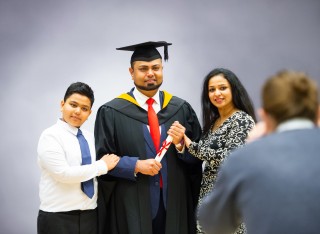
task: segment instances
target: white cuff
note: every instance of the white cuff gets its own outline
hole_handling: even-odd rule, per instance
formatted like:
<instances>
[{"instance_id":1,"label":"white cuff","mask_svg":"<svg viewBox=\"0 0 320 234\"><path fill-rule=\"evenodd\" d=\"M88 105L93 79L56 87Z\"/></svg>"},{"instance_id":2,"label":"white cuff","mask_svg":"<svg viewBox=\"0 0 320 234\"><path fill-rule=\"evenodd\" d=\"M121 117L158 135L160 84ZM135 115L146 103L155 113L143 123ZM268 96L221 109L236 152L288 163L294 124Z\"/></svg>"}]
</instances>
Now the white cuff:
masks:
<instances>
[{"instance_id":1,"label":"white cuff","mask_svg":"<svg viewBox=\"0 0 320 234\"><path fill-rule=\"evenodd\" d=\"M96 167L97 165L98 172L98 176L105 174L107 174L108 170L108 168L106 164L103 160L99 160L95 162Z\"/></svg>"}]
</instances>

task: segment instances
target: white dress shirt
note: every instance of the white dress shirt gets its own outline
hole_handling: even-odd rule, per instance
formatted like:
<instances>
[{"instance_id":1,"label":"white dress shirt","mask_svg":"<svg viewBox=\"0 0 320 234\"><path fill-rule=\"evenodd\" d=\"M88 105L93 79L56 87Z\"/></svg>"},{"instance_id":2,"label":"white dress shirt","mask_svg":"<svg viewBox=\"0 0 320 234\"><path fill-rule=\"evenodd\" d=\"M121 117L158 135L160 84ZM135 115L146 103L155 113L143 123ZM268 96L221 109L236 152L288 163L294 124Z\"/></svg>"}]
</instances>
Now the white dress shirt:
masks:
<instances>
[{"instance_id":1,"label":"white dress shirt","mask_svg":"<svg viewBox=\"0 0 320 234\"><path fill-rule=\"evenodd\" d=\"M106 164L102 161L96 161L95 147L93 134L85 130L81 129L83 134L89 145L92 160L92 164L85 165L81 165L82 158L80 146L77 137L78 128L74 127L59 119L56 124L43 131L40 137L38 145L38 161L41 171L41 176L39 188L40 204L40 210L48 212L59 212L75 210L87 210L96 208L97 204L97 182L95 177L108 172ZM85 181L94 178L94 195L91 200L81 189L81 182Z\"/></svg>"},{"instance_id":2,"label":"white dress shirt","mask_svg":"<svg viewBox=\"0 0 320 234\"><path fill-rule=\"evenodd\" d=\"M148 112L148 104L146 103L149 98L149 97L143 94L135 88L133 91L133 94L136 100L140 106ZM157 91L157 92L152 98L154 99L154 103L152 105L153 108L156 114L157 113L161 110L160 102L159 91ZM159 124L159 130L161 135L161 127ZM148 128L150 132L149 126L148 124Z\"/></svg>"},{"instance_id":3,"label":"white dress shirt","mask_svg":"<svg viewBox=\"0 0 320 234\"><path fill-rule=\"evenodd\" d=\"M150 98L148 97L140 92L140 91L135 88L133 91L133 94L136 100L141 107L147 111L148 111L148 104L145 102ZM156 114L157 113L161 110L160 102L159 91L157 91L157 92L152 98L155 100L152 106Z\"/></svg>"}]
</instances>

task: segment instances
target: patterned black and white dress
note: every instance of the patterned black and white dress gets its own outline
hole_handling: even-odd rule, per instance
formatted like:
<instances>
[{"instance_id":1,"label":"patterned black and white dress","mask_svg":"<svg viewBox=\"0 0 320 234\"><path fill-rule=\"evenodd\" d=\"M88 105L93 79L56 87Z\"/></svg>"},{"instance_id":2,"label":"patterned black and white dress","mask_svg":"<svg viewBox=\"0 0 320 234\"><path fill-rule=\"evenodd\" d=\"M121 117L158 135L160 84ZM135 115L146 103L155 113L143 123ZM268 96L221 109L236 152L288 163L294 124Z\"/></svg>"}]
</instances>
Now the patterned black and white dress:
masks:
<instances>
[{"instance_id":1,"label":"patterned black and white dress","mask_svg":"<svg viewBox=\"0 0 320 234\"><path fill-rule=\"evenodd\" d=\"M205 163L202 182L200 190L199 205L201 204L203 198L210 193L214 186L216 180L217 174L219 167L225 158L229 155L231 151L244 145L246 139L250 130L254 127L255 123L252 117L243 111L237 111L224 121L222 125L214 131L210 130L208 134L204 135L200 140L199 143L192 142L189 147L189 152L194 156L204 161ZM238 234L242 233L246 233L245 228L242 224L238 229L236 233ZM199 224L197 228L197 233L203 233Z\"/></svg>"}]
</instances>

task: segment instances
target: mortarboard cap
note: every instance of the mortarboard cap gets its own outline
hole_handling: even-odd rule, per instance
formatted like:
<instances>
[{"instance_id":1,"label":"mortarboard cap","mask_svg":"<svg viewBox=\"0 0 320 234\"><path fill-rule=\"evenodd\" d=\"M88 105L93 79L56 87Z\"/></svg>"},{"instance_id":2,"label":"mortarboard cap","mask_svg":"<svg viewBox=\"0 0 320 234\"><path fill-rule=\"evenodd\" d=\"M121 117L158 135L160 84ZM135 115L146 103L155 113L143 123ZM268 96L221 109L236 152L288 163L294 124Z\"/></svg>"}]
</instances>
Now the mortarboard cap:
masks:
<instances>
[{"instance_id":1,"label":"mortarboard cap","mask_svg":"<svg viewBox=\"0 0 320 234\"><path fill-rule=\"evenodd\" d=\"M154 41L148 41L150 42L146 42L138 44L128 46L119 48L116 48L117 50L134 51L131 57L131 63L135 61L151 61L160 58L162 58L161 55L156 48L164 46L164 61L168 60L168 46L173 44L172 43L168 43L164 41L152 42Z\"/></svg>"}]
</instances>

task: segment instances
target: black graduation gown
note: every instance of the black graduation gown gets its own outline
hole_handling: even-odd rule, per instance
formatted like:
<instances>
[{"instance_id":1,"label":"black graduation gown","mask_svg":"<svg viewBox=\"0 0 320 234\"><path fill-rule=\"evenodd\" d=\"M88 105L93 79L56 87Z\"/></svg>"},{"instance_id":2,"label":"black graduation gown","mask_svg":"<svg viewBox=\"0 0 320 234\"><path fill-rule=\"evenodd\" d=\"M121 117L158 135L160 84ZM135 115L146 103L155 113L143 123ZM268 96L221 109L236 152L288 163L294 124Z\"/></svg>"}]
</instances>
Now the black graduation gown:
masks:
<instances>
[{"instance_id":1,"label":"black graduation gown","mask_svg":"<svg viewBox=\"0 0 320 234\"><path fill-rule=\"evenodd\" d=\"M135 181L112 176L108 174L98 177L99 192L98 196L99 234L121 233L148 234L152 233L152 224L149 185L149 176L138 173ZM113 153L119 156L125 156L139 157L139 159L147 159L146 152L145 141L143 131L143 125L148 123L147 112L136 103L134 99L125 94L101 106L98 111L95 124L95 133L97 160L107 153ZM166 234L179 234L195 233L195 211L198 199L202 175L201 160L194 160L190 163L182 159L184 157L191 157L186 150L183 155L178 154L173 144L169 148L165 156L167 160L167 201ZM198 141L201 134L201 128L196 115L189 103L177 97L161 91L164 97L164 101L162 109L158 113L159 125L164 124L167 131L175 120L179 121L182 125L186 127L186 134L193 140Z\"/></svg>"}]
</instances>

